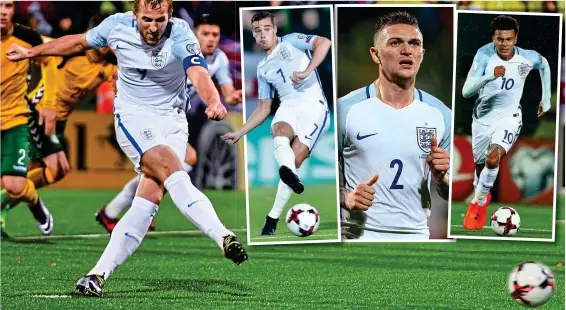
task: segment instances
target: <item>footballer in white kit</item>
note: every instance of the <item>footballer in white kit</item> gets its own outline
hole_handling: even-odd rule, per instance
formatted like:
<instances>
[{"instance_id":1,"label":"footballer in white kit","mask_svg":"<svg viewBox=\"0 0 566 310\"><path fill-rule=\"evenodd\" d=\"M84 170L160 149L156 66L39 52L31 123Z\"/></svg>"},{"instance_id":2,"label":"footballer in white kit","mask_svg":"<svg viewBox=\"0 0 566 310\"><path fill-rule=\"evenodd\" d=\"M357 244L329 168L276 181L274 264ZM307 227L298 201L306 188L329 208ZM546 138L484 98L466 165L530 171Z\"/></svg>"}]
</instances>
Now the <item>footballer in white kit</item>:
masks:
<instances>
[{"instance_id":1,"label":"footballer in white kit","mask_svg":"<svg viewBox=\"0 0 566 310\"><path fill-rule=\"evenodd\" d=\"M229 69L229 62L228 58L224 52L218 48L221 30L217 21L208 14L203 14L195 20L194 29L201 49L201 53L205 58L209 75L215 80L218 85L226 103L231 104L239 104L242 100L242 95L241 91L234 88ZM140 179L138 175L127 183L120 192L106 205L95 214L96 219L110 234L118 222L120 213L130 206L134 198ZM186 102L183 108L187 115L191 109L191 103L204 104L198 95L197 91L190 79L186 79L186 89L187 95ZM196 163L197 152L188 142L186 145L186 153L182 163L184 170L190 172ZM152 220L149 230L155 230L155 222ZM198 119L197 124L201 123L201 115L192 119ZM198 110L194 106L192 110ZM179 148L183 144L179 143ZM194 114L199 111L191 113Z\"/></svg>"},{"instance_id":2,"label":"footballer in white kit","mask_svg":"<svg viewBox=\"0 0 566 310\"><path fill-rule=\"evenodd\" d=\"M344 187L349 190L353 190L355 185L371 179L375 174L379 174L379 180L374 184L375 194L372 205L367 211L342 209L342 225L345 238L373 239L381 237L395 239L428 239L429 233L427 222L431 209L429 171L426 160L431 150L432 137L436 136L439 140L438 146L450 153L451 137L451 111L437 98L414 87L414 101L403 109L393 109L377 98L374 83L354 91L338 100L338 146L344 180Z\"/></svg>"},{"instance_id":3,"label":"footballer in white kit","mask_svg":"<svg viewBox=\"0 0 566 310\"><path fill-rule=\"evenodd\" d=\"M476 165L476 171L474 181L475 192L463 221L464 228L471 230L482 230L487 220L487 208L491 200L490 190L493 186L498 174L501 158L507 154L519 136L522 125L522 111L520 103L525 81L531 70L535 69L540 71L543 93L538 112L539 117L550 108L550 68L547 60L536 51L523 49L515 46L519 29L518 21L511 16L499 15L492 22L493 42L486 44L477 51L462 92L465 98L478 94L473 110L472 139L473 158Z\"/></svg>"},{"instance_id":4,"label":"footballer in white kit","mask_svg":"<svg viewBox=\"0 0 566 310\"><path fill-rule=\"evenodd\" d=\"M395 12L382 16L376 23L373 41L375 46L369 50L373 61L379 65L379 78L371 84L352 92L338 100L338 143L340 167L342 235L343 239L376 240L429 240L428 219L432 211L430 188L431 177L436 183L437 191L442 198L447 199L449 186L449 154L451 142L451 112L440 100L415 87L416 76L424 55L422 35L415 17L405 12Z\"/></svg>"},{"instance_id":5,"label":"footballer in white kit","mask_svg":"<svg viewBox=\"0 0 566 310\"><path fill-rule=\"evenodd\" d=\"M205 112L209 118L216 120L224 119L226 113L215 87L206 70L206 62L201 53L199 44L185 20L170 18L173 10L172 0L135 0L131 12L115 14L105 19L101 24L84 34L65 36L30 49L12 45L7 52L8 59L15 60L48 55L68 56L86 49L108 46L114 50L118 61L118 92L115 102L115 120L118 144L142 174L132 206L115 227L108 244L94 268L77 282L75 290L80 295L101 297L105 280L138 248L147 232L152 219L157 211L165 190L169 193L176 207L203 232L216 242L226 257L238 265L248 259L247 254L238 238L221 223L209 199L193 185L189 176L182 168L188 136L187 123L183 108L186 102L185 79L190 78L209 105Z\"/></svg>"},{"instance_id":6,"label":"footballer in white kit","mask_svg":"<svg viewBox=\"0 0 566 310\"><path fill-rule=\"evenodd\" d=\"M325 97L319 75L316 69L326 57L332 42L326 38L317 35L293 33L282 37L278 37L273 15L268 12L258 12L251 19L253 35L257 44L267 52L266 57L259 62L257 69L259 104L245 124L235 132L224 135L223 138L230 143L235 143L244 135L258 126L268 117L276 90L281 102L271 123L271 132L274 138L274 154L279 166L280 180L273 208L267 216L261 235L275 235L277 222L293 191L300 195L305 189L298 176L298 169L316 146L319 139L329 128L330 118L327 101Z\"/></svg>"}]
</instances>

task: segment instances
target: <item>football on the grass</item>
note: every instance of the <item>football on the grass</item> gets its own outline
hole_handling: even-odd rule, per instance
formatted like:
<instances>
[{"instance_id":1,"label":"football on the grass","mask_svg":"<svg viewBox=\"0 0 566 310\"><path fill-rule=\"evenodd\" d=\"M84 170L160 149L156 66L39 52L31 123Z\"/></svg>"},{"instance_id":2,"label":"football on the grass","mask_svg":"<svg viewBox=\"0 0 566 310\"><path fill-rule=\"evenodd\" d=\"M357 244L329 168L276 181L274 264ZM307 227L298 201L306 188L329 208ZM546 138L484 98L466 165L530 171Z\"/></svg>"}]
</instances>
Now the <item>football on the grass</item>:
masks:
<instances>
[{"instance_id":1,"label":"football on the grass","mask_svg":"<svg viewBox=\"0 0 566 310\"><path fill-rule=\"evenodd\" d=\"M316 209L308 204L298 204L292 207L288 212L286 218L287 226L291 232L295 235L300 237L304 237L312 235L318 228L320 221L319 213Z\"/></svg>"},{"instance_id":2,"label":"football on the grass","mask_svg":"<svg viewBox=\"0 0 566 310\"><path fill-rule=\"evenodd\" d=\"M525 306L532 307L537 307L542 305L549 301L556 289L556 284L554 276L550 269L543 264L530 261L517 265L510 273L508 281L508 291L512 298L519 303Z\"/></svg>"},{"instance_id":3,"label":"football on the grass","mask_svg":"<svg viewBox=\"0 0 566 310\"><path fill-rule=\"evenodd\" d=\"M496 210L491 217L491 227L494 232L499 236L511 236L515 235L519 231L520 225L520 216L516 210L508 206L504 206Z\"/></svg>"}]
</instances>

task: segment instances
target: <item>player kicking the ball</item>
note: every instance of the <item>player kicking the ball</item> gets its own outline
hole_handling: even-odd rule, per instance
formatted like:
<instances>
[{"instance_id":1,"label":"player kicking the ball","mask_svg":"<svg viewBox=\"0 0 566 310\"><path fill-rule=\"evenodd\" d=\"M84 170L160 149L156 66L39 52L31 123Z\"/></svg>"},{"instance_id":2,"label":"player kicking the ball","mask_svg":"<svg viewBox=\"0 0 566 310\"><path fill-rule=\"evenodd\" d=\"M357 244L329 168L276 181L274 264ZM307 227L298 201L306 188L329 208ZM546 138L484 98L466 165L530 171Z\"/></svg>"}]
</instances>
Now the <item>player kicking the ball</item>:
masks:
<instances>
[{"instance_id":1,"label":"player kicking the ball","mask_svg":"<svg viewBox=\"0 0 566 310\"><path fill-rule=\"evenodd\" d=\"M315 146L318 140L328 129L330 123L328 105L321 86L316 69L324 60L331 46L331 41L321 36L294 33L278 38L273 14L266 12L258 12L251 19L254 41L268 54L257 66L259 97L259 104L245 124L235 132L228 133L221 138L231 144L236 142L243 136L264 122L270 112L275 89L277 90L281 103L271 123L271 128L274 144L274 154L279 166L280 179L273 207L267 216L261 234L266 235L275 235L277 223L285 206L293 192L300 194L305 190L298 176L298 170Z\"/></svg>"},{"instance_id":2,"label":"player kicking the ball","mask_svg":"<svg viewBox=\"0 0 566 310\"><path fill-rule=\"evenodd\" d=\"M224 256L239 264L248 258L246 252L237 237L220 222L211 203L205 195L195 188L181 164L185 156L188 134L186 117L182 108L186 102L185 79L189 78L208 106L205 112L210 119L219 120L225 118L226 110L220 101L219 95L206 69L206 62L202 55L196 38L185 21L172 17L172 0L135 0L132 12L115 14L107 18L98 26L83 34L65 36L34 48L28 49L13 44L7 51L8 59L15 60L47 55L70 55L87 49L108 46L115 50L118 63L118 93L115 102L115 123L118 141L122 149L142 174L141 180L131 207L115 227L108 245L94 268L76 284L76 292L81 295L102 296L102 289L105 281L114 270L133 254L143 239L166 189L181 212L222 248Z\"/></svg>"},{"instance_id":3,"label":"player kicking the ball","mask_svg":"<svg viewBox=\"0 0 566 310\"><path fill-rule=\"evenodd\" d=\"M535 51L522 49L516 46L519 27L517 20L509 16L500 15L493 20L491 26L493 42L482 47L477 51L462 92L465 99L479 93L473 109L472 138L473 156L476 168L474 176L475 193L464 218L463 225L467 230L482 229L487 221L487 208L491 199L490 191L497 177L501 160L509 151L518 138L522 125L522 112L520 102L525 81L531 69L539 69L543 88L543 94L538 111L538 117L550 109L551 85L550 69L547 60Z\"/></svg>"},{"instance_id":4,"label":"player kicking the ball","mask_svg":"<svg viewBox=\"0 0 566 310\"><path fill-rule=\"evenodd\" d=\"M202 14L195 22L194 28L202 53L206 60L209 74L217 83L226 103L233 105L238 104L242 102L242 91L234 88L229 68L230 64L227 56L218 46L220 40L221 30L219 25L219 21L213 18L208 14ZM127 183L123 188L107 205L102 208L95 214L97 222L101 224L110 234L119 220L118 216L124 210L131 205L137 188L139 183L140 177L136 176ZM182 163L184 171L189 173L197 162L197 151L188 143L185 159ZM185 113L191 108L190 104L203 102L201 101L192 82L188 79L187 86L188 106L185 107ZM148 230L155 230L155 222L152 220Z\"/></svg>"},{"instance_id":5,"label":"player kicking the ball","mask_svg":"<svg viewBox=\"0 0 566 310\"><path fill-rule=\"evenodd\" d=\"M338 100L338 139L339 149L343 238L369 240L425 240L429 238L428 219L431 213L430 185L429 178L431 173L441 198L447 199L449 186L449 161L451 114L449 109L439 100L415 87L416 76L424 56L423 39L416 18L405 12L396 12L381 17L375 25L373 41L374 47L369 48L372 59L379 67L379 77L371 84L350 93Z\"/></svg>"}]
</instances>

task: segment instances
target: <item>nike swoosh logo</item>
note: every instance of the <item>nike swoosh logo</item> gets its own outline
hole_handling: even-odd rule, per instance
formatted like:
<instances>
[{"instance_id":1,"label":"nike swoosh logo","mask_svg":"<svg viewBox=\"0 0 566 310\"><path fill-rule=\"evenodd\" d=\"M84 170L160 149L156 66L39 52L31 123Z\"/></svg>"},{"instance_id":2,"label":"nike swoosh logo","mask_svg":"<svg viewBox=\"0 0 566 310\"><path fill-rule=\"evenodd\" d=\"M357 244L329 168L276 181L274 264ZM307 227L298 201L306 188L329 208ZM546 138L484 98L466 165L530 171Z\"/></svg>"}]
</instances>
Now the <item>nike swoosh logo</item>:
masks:
<instances>
[{"instance_id":1,"label":"nike swoosh logo","mask_svg":"<svg viewBox=\"0 0 566 310\"><path fill-rule=\"evenodd\" d=\"M199 200L195 201L191 203L188 204L188 207L190 207L196 203L200 201L201 201L203 200Z\"/></svg>"},{"instance_id":2,"label":"nike swoosh logo","mask_svg":"<svg viewBox=\"0 0 566 310\"><path fill-rule=\"evenodd\" d=\"M116 47L116 50L123 49L125 48L121 48L118 44Z\"/></svg>"},{"instance_id":3,"label":"nike swoosh logo","mask_svg":"<svg viewBox=\"0 0 566 310\"><path fill-rule=\"evenodd\" d=\"M312 140L311 138L305 135L305 139Z\"/></svg>"},{"instance_id":4,"label":"nike swoosh logo","mask_svg":"<svg viewBox=\"0 0 566 310\"><path fill-rule=\"evenodd\" d=\"M362 140L364 139L378 134L379 133L375 133L361 136L359 132L357 135L357 140Z\"/></svg>"},{"instance_id":5,"label":"nike swoosh logo","mask_svg":"<svg viewBox=\"0 0 566 310\"><path fill-rule=\"evenodd\" d=\"M133 239L139 243L141 243L141 241L138 237L134 235L129 233L130 232L125 232L125 234L124 235L128 237Z\"/></svg>"}]
</instances>

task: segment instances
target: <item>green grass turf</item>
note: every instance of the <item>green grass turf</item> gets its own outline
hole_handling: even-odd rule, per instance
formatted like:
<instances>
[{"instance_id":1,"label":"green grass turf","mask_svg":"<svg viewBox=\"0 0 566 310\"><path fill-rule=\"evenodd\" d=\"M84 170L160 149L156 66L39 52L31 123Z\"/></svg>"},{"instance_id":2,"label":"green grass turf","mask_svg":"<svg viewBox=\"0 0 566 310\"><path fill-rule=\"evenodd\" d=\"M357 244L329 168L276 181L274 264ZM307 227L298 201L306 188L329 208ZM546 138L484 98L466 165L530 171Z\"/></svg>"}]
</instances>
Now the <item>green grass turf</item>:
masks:
<instances>
[{"instance_id":1,"label":"green grass turf","mask_svg":"<svg viewBox=\"0 0 566 310\"><path fill-rule=\"evenodd\" d=\"M489 205L487 213L488 217L497 209L505 205L513 207L517 211L520 216L521 224L519 231L514 237L519 238L537 238L552 239L553 208L549 206L521 205L493 203ZM491 228L489 218L486 224L482 230L476 230L470 231L463 228L462 224L464 216L467 210L468 205L461 203L452 203L451 216L451 236L471 236L494 237L498 237Z\"/></svg>"},{"instance_id":2,"label":"green grass turf","mask_svg":"<svg viewBox=\"0 0 566 310\"><path fill-rule=\"evenodd\" d=\"M249 207L250 215L250 238L252 242L274 242L289 241L296 242L318 240L337 240L338 236L336 187L335 184L326 184L324 185L305 185L305 191L300 195L293 194L285 209L284 209L277 227L276 235L272 236L261 236L261 229L267 215L272 208L277 189L274 187L250 187ZM319 229L313 235L303 238L293 235L286 226L285 219L287 213L290 208L299 203L306 203L311 205L319 211L320 219Z\"/></svg>"},{"instance_id":3,"label":"green grass turf","mask_svg":"<svg viewBox=\"0 0 566 310\"><path fill-rule=\"evenodd\" d=\"M557 290L551 301L541 309L564 309L565 301L564 292L565 282L564 265L564 224L558 224L556 243L468 240L449 243L347 243L271 246L247 246L250 259L239 267L222 257L218 248L207 237L183 235L147 236L137 252L113 274L106 284L103 298L73 297L75 282L93 266L108 242L108 238L53 239L41 241L3 241L1 245L1 309L169 309L437 309L523 309L506 294L507 273L518 263L528 260L535 260L549 265L557 280ZM42 194L56 218L55 234L81 234L102 231L93 220L92 214L111 197L112 192L96 192L43 190ZM225 212L221 206L243 201L242 193L220 192L207 192L226 224L243 225L243 207ZM38 235L37 230L25 207L20 206L9 214L8 231L15 235ZM192 228L167 200L157 216L158 230L165 231ZM41 295L72 296L68 298L42 298Z\"/></svg>"}]
</instances>

